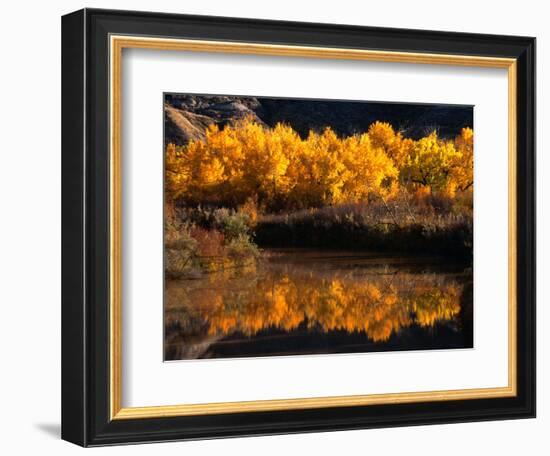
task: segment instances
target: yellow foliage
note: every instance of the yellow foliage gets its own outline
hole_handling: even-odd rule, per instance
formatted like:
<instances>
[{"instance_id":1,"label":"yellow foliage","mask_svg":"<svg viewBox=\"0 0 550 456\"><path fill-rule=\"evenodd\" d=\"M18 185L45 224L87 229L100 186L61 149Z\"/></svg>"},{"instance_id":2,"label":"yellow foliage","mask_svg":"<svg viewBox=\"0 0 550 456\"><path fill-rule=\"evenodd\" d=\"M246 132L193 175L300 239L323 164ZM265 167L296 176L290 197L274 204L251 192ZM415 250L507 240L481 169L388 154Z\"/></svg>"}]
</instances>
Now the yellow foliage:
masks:
<instances>
[{"instance_id":1,"label":"yellow foliage","mask_svg":"<svg viewBox=\"0 0 550 456\"><path fill-rule=\"evenodd\" d=\"M451 279L442 281L436 275L400 273L363 276L359 279L351 274L339 272L325 278L313 275L308 271L287 266L280 270L271 272L268 280L251 280L251 276L242 273L238 276L225 273L210 274L205 281L170 282L167 289L167 319L175 318L183 322L185 318L176 316L181 312L190 312L194 319L206 323L208 335L230 335L239 331L249 337L269 328L276 328L287 331L296 329L305 322L312 328L320 328L325 332L335 330L345 330L349 332L365 332L373 341L385 341L405 327L415 324L425 327L432 327L438 322L451 320L457 316L461 307L462 285Z\"/></svg>"},{"instance_id":2,"label":"yellow foliage","mask_svg":"<svg viewBox=\"0 0 550 456\"><path fill-rule=\"evenodd\" d=\"M457 191L465 191L473 185L473 130L466 127L454 141L442 140L434 132L416 141L405 137L388 123L374 122L366 133L340 138L329 126L321 133L311 132L303 140L290 126L280 123L270 130L249 118L221 129L215 125L209 127L203 140L192 141L185 146L168 145L166 149L166 198L168 202L181 200L188 204L211 203L238 206L253 198L261 206L273 210L306 208L369 200L373 197L390 197L398 192L400 186L414 190L422 187L453 197Z\"/></svg>"},{"instance_id":3,"label":"yellow foliage","mask_svg":"<svg viewBox=\"0 0 550 456\"><path fill-rule=\"evenodd\" d=\"M473 147L473 130L470 128L463 128L455 140L455 146L460 155L460 159L454 168L454 172L453 177L459 190L464 191L472 187L473 183Z\"/></svg>"}]
</instances>

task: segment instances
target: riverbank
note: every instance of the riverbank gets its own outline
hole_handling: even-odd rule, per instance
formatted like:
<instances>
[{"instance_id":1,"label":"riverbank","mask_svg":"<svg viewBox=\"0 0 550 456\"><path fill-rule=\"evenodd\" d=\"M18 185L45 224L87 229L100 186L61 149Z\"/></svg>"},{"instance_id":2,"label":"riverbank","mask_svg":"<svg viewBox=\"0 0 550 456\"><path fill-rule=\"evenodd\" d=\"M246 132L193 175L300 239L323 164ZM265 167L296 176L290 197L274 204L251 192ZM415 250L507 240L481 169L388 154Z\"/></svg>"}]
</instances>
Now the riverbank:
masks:
<instances>
[{"instance_id":1,"label":"riverbank","mask_svg":"<svg viewBox=\"0 0 550 456\"><path fill-rule=\"evenodd\" d=\"M213 271L254 265L261 256L261 250L267 248L312 248L330 250L339 249L370 252L387 252L395 255L432 255L452 261L471 262L473 253L473 216L471 211L460 207L445 207L445 200L412 204L409 200L403 200L388 202L384 201L323 207L275 214L263 213L253 205L245 205L236 210L224 208L181 208L167 215L165 229L166 274L168 278L190 278Z\"/></svg>"},{"instance_id":2,"label":"riverbank","mask_svg":"<svg viewBox=\"0 0 550 456\"><path fill-rule=\"evenodd\" d=\"M473 247L473 217L465 213L425 211L414 211L407 207L391 207L368 208L364 205L351 205L299 211L290 214L268 215L259 218L254 230L254 240L260 247L290 247L335 248L359 250L398 252L404 254L415 254L424 253L450 257L452 259L471 260Z\"/></svg>"}]
</instances>

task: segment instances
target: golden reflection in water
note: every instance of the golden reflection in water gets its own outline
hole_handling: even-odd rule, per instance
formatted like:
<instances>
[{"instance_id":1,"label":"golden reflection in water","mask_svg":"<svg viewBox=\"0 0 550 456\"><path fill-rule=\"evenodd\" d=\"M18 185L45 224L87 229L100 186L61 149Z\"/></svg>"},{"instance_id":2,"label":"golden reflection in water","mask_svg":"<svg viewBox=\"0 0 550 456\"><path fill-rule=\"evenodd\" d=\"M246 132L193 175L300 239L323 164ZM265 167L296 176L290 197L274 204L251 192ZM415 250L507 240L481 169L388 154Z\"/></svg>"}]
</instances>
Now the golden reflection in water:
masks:
<instances>
[{"instance_id":1,"label":"golden reflection in water","mask_svg":"<svg viewBox=\"0 0 550 456\"><path fill-rule=\"evenodd\" d=\"M395 333L413 324L428 328L439 322L451 320L459 313L462 285L458 281L440 274L402 272L385 269L314 269L291 263L250 266L246 269L219 271L194 280L169 281L166 285L166 328L177 325L179 334L194 339L199 336L213 340L236 333L251 337L263 330L271 328L287 331L295 330L301 325L320 331L344 330L350 333L363 332L374 342L385 342Z\"/></svg>"}]
</instances>

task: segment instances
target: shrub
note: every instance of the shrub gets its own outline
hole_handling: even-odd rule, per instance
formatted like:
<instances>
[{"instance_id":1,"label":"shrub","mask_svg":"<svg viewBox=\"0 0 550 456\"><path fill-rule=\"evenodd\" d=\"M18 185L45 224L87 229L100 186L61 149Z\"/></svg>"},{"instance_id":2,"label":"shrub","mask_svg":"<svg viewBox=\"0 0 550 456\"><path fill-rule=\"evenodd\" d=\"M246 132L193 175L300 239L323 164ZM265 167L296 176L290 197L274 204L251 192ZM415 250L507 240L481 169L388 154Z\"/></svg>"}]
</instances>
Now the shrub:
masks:
<instances>
[{"instance_id":1,"label":"shrub","mask_svg":"<svg viewBox=\"0 0 550 456\"><path fill-rule=\"evenodd\" d=\"M197 246L196 252L199 257L209 257L224 256L224 242L225 238L223 234L216 230L208 230L194 225L190 230L189 233L191 237L195 242Z\"/></svg>"},{"instance_id":2,"label":"shrub","mask_svg":"<svg viewBox=\"0 0 550 456\"><path fill-rule=\"evenodd\" d=\"M258 247L254 244L249 236L243 234L231 239L226 245L227 253L229 257L238 261L249 260L256 260L259 256L259 252Z\"/></svg>"},{"instance_id":3,"label":"shrub","mask_svg":"<svg viewBox=\"0 0 550 456\"><path fill-rule=\"evenodd\" d=\"M191 210L182 210L176 211L177 216L167 216L165 226L165 267L166 277L170 279L183 278L194 278L206 273L217 271L221 269L245 266L255 262L259 255L259 251L251 237L246 215L227 209L210 210L202 208L196 208Z\"/></svg>"},{"instance_id":4,"label":"shrub","mask_svg":"<svg viewBox=\"0 0 550 456\"><path fill-rule=\"evenodd\" d=\"M196 272L196 257L199 246L197 240L192 237L190 227L183 223L179 223L176 219L169 217L165 224L165 271L168 278L177 278L192 274Z\"/></svg>"},{"instance_id":5,"label":"shrub","mask_svg":"<svg viewBox=\"0 0 550 456\"><path fill-rule=\"evenodd\" d=\"M225 208L214 210L213 215L216 227L221 230L228 240L232 240L242 236L249 236L250 231L249 220L248 216L246 214L238 212Z\"/></svg>"}]
</instances>

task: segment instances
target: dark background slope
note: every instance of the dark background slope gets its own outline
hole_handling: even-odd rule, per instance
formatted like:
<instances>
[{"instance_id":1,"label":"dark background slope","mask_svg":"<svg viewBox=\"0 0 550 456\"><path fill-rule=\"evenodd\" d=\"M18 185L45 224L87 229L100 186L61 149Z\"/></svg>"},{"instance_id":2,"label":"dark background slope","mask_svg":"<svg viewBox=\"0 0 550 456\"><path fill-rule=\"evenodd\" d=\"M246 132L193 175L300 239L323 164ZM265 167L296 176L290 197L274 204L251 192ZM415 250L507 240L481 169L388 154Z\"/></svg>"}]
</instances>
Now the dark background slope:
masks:
<instances>
[{"instance_id":1,"label":"dark background slope","mask_svg":"<svg viewBox=\"0 0 550 456\"><path fill-rule=\"evenodd\" d=\"M204 138L204 129L210 124L215 123L222 126L248 116L267 126L272 127L281 122L289 124L304 138L310 130L321 131L329 125L340 137L365 132L372 123L378 120L388 122L397 130L402 132L405 136L417 139L435 129L442 138L455 137L464 126L473 127L473 106L349 101L233 96L177 94L165 94L165 143L185 144L190 140Z\"/></svg>"}]
</instances>

